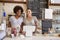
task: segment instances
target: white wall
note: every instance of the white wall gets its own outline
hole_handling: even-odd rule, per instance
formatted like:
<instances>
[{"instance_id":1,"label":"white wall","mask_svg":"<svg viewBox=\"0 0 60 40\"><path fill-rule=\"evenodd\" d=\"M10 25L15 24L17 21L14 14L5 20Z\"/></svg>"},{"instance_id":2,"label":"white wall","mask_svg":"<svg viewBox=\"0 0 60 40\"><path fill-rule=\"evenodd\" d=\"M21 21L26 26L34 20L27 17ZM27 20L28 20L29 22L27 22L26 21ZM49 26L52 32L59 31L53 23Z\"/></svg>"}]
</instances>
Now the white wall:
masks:
<instances>
[{"instance_id":1,"label":"white wall","mask_svg":"<svg viewBox=\"0 0 60 40\"><path fill-rule=\"evenodd\" d=\"M7 14L12 14L13 12L13 10L14 6L19 5L20 7L21 5L24 10L25 13L27 7L26 4L22 4L16 3L5 3L4 5L4 9ZM0 5L2 4L4 3L0 3Z\"/></svg>"},{"instance_id":2,"label":"white wall","mask_svg":"<svg viewBox=\"0 0 60 40\"><path fill-rule=\"evenodd\" d=\"M2 16L2 3L0 3L0 22L1 24Z\"/></svg>"}]
</instances>

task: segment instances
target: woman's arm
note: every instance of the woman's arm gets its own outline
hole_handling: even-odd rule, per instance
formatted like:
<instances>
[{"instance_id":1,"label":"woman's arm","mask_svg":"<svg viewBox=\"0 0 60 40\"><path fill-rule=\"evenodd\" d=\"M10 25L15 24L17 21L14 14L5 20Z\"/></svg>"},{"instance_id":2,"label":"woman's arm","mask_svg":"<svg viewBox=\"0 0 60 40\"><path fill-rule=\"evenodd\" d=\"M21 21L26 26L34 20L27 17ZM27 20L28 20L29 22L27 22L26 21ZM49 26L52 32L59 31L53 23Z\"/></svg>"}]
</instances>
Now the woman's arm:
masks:
<instances>
[{"instance_id":1,"label":"woman's arm","mask_svg":"<svg viewBox=\"0 0 60 40\"><path fill-rule=\"evenodd\" d=\"M8 27L11 27L11 22L9 20L8 25Z\"/></svg>"},{"instance_id":2,"label":"woman's arm","mask_svg":"<svg viewBox=\"0 0 60 40\"><path fill-rule=\"evenodd\" d=\"M38 21L36 17L34 15L33 19L34 17L34 22L36 27L34 33L37 32L38 26Z\"/></svg>"},{"instance_id":3,"label":"woman's arm","mask_svg":"<svg viewBox=\"0 0 60 40\"><path fill-rule=\"evenodd\" d=\"M35 27L36 25L38 28L38 19L34 16Z\"/></svg>"},{"instance_id":4,"label":"woman's arm","mask_svg":"<svg viewBox=\"0 0 60 40\"><path fill-rule=\"evenodd\" d=\"M23 31L24 22L22 22L20 28L20 33L24 32Z\"/></svg>"}]
</instances>

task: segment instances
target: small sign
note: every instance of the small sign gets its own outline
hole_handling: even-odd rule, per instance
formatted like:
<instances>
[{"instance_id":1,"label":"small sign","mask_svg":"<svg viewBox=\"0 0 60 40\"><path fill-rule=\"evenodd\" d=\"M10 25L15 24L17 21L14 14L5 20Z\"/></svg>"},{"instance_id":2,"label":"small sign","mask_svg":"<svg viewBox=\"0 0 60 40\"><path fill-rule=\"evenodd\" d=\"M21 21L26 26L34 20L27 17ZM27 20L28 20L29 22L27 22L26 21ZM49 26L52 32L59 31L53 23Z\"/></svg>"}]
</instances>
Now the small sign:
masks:
<instances>
[{"instance_id":1,"label":"small sign","mask_svg":"<svg viewBox=\"0 0 60 40\"><path fill-rule=\"evenodd\" d=\"M45 9L45 19L52 19L53 17L53 9Z\"/></svg>"},{"instance_id":2,"label":"small sign","mask_svg":"<svg viewBox=\"0 0 60 40\"><path fill-rule=\"evenodd\" d=\"M23 26L23 32L24 30L26 32L26 36L32 36L32 35L35 30L35 26Z\"/></svg>"}]
</instances>

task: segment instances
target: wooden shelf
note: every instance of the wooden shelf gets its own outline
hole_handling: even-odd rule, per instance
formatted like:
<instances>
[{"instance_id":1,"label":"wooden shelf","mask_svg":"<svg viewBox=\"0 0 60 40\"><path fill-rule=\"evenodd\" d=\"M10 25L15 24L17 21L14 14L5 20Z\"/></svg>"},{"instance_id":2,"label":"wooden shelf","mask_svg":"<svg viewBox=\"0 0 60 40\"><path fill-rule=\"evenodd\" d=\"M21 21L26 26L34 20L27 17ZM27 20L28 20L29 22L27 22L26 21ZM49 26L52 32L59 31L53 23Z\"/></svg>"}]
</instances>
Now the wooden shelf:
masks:
<instances>
[{"instance_id":1,"label":"wooden shelf","mask_svg":"<svg viewBox=\"0 0 60 40\"><path fill-rule=\"evenodd\" d=\"M12 1L6 1L8 0L4 1L0 0L0 2L7 3L22 3L26 4L26 2L24 1L14 1L10 0Z\"/></svg>"}]
</instances>

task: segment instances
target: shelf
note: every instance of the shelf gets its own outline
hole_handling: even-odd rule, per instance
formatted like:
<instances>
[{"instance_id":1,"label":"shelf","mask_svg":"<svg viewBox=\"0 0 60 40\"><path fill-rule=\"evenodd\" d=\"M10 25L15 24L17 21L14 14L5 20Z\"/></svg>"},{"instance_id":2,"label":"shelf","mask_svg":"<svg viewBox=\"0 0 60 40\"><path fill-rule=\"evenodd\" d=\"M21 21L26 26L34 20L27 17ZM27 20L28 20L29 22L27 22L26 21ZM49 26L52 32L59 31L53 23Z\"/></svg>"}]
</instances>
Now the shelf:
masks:
<instances>
[{"instance_id":1,"label":"shelf","mask_svg":"<svg viewBox=\"0 0 60 40\"><path fill-rule=\"evenodd\" d=\"M56 9L53 11L53 15L60 15L60 9Z\"/></svg>"},{"instance_id":2,"label":"shelf","mask_svg":"<svg viewBox=\"0 0 60 40\"><path fill-rule=\"evenodd\" d=\"M51 3L53 4L49 4L49 6L60 6L60 4L59 4Z\"/></svg>"},{"instance_id":3,"label":"shelf","mask_svg":"<svg viewBox=\"0 0 60 40\"><path fill-rule=\"evenodd\" d=\"M47 2L41 2L39 3L47 4Z\"/></svg>"},{"instance_id":4,"label":"shelf","mask_svg":"<svg viewBox=\"0 0 60 40\"><path fill-rule=\"evenodd\" d=\"M0 0L0 2L7 3L22 3L26 4L26 2L24 1L11 1L13 0L9 1L4 1Z\"/></svg>"},{"instance_id":5,"label":"shelf","mask_svg":"<svg viewBox=\"0 0 60 40\"><path fill-rule=\"evenodd\" d=\"M60 13L53 13L53 15L60 15Z\"/></svg>"},{"instance_id":6,"label":"shelf","mask_svg":"<svg viewBox=\"0 0 60 40\"><path fill-rule=\"evenodd\" d=\"M52 23L59 24L60 24L60 20L52 20Z\"/></svg>"}]
</instances>

